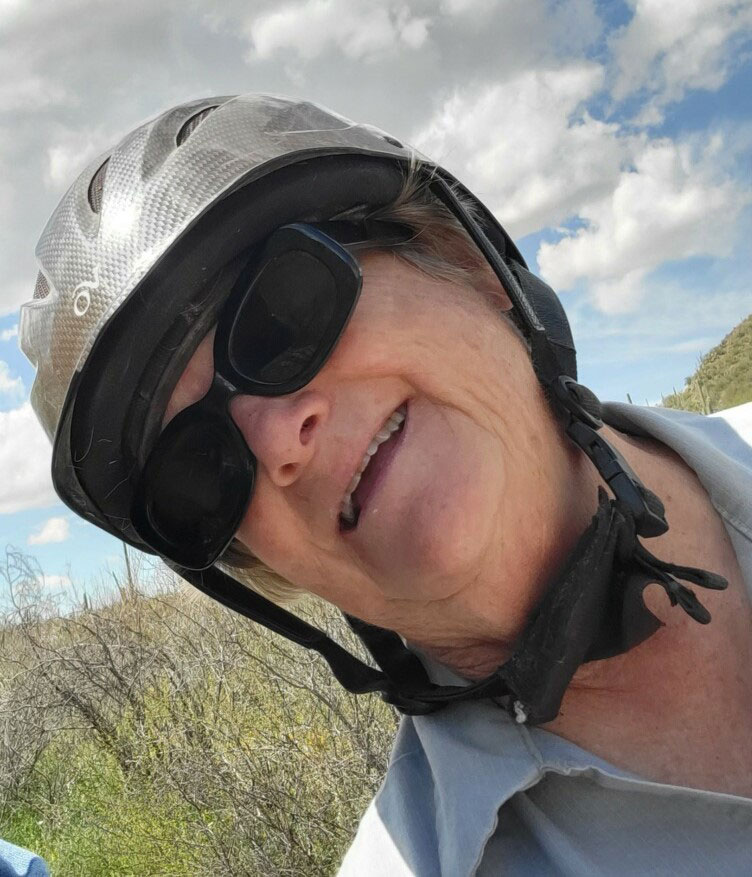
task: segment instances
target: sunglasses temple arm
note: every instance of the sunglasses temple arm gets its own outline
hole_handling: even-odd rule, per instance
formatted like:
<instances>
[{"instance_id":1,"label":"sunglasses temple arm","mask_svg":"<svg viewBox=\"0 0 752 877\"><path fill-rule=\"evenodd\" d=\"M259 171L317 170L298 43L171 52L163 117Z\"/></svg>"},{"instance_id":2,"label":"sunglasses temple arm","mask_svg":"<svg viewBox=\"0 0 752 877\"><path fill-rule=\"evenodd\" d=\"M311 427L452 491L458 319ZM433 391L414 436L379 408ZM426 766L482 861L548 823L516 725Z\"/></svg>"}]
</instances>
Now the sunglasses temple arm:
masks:
<instances>
[{"instance_id":1,"label":"sunglasses temple arm","mask_svg":"<svg viewBox=\"0 0 752 877\"><path fill-rule=\"evenodd\" d=\"M390 693L394 687L386 675L361 661L351 654L321 631L251 590L215 567L202 570L191 570L166 561L168 566L196 588L239 614L287 638L301 646L318 652L327 662L336 678L345 689L355 694L379 691Z\"/></svg>"}]
</instances>

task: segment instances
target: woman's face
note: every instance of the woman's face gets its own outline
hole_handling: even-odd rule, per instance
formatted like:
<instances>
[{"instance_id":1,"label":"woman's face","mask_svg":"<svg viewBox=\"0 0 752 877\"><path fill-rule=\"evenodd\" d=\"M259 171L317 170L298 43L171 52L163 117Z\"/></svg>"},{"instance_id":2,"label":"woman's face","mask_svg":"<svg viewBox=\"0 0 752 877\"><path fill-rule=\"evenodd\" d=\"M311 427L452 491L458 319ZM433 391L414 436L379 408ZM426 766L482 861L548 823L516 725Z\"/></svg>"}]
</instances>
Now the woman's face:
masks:
<instances>
[{"instance_id":1,"label":"woman's face","mask_svg":"<svg viewBox=\"0 0 752 877\"><path fill-rule=\"evenodd\" d=\"M563 454L521 337L501 313L510 303L497 286L494 299L466 286L435 280L387 253L369 253L362 258L364 285L357 307L330 360L307 386L292 395L274 398L240 395L231 400L230 413L259 462L255 492L236 537L267 565L293 583L366 620L397 630L419 642L424 623L450 637L472 629L473 601L493 583L495 598L510 618L527 611L529 600L521 584L546 571L533 570L537 544L548 536L538 532L541 517L555 511L566 500L556 485L548 484L547 465L556 466ZM200 398L208 389L213 373L211 335L194 354L169 403L167 417ZM381 444L366 468L353 497L361 512L354 528L342 525L343 502L373 440L396 412L406 413L402 428Z\"/></svg>"}]
</instances>

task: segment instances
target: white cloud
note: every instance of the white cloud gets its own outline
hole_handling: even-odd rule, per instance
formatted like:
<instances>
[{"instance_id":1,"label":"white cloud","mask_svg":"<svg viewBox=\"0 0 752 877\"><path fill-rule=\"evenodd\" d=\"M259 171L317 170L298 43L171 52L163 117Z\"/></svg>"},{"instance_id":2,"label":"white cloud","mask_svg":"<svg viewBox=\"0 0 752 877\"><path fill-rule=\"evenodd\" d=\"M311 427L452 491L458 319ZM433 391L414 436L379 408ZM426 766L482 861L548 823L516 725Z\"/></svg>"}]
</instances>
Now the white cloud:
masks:
<instances>
[{"instance_id":1,"label":"white cloud","mask_svg":"<svg viewBox=\"0 0 752 877\"><path fill-rule=\"evenodd\" d=\"M65 542L70 535L69 521L64 517L50 517L33 532L28 536L28 545L36 545Z\"/></svg>"},{"instance_id":2,"label":"white cloud","mask_svg":"<svg viewBox=\"0 0 752 877\"><path fill-rule=\"evenodd\" d=\"M369 2L356 4L346 0L304 0L304 2L290 3L248 19L243 30L253 43L251 58L267 59L284 50L293 51L305 60L312 60L327 51L338 49L351 59L371 60L390 52L401 45L411 49L420 48L428 38L428 18L412 15L407 5L403 3L388 4Z\"/></svg>"},{"instance_id":3,"label":"white cloud","mask_svg":"<svg viewBox=\"0 0 752 877\"><path fill-rule=\"evenodd\" d=\"M597 348L600 360L614 363L631 361L636 358L644 360L646 352L665 350L668 345L681 344L700 335L712 339L711 347L720 341L730 328L749 315L749 290L752 279L752 272L738 264L729 272L717 271L713 290L709 290L704 276L665 278L647 277L642 307L628 317L598 311L588 306L586 300L578 296L567 302L567 312L577 344L592 351Z\"/></svg>"},{"instance_id":4,"label":"white cloud","mask_svg":"<svg viewBox=\"0 0 752 877\"><path fill-rule=\"evenodd\" d=\"M0 359L0 395L6 395L12 397L16 397L23 396L24 392L24 386L21 377L11 378L8 364L4 361Z\"/></svg>"},{"instance_id":5,"label":"white cloud","mask_svg":"<svg viewBox=\"0 0 752 877\"><path fill-rule=\"evenodd\" d=\"M99 128L86 125L80 129L59 129L54 136L54 142L47 148L45 178L47 186L57 192L63 192L95 156L104 151L116 139Z\"/></svg>"},{"instance_id":6,"label":"white cloud","mask_svg":"<svg viewBox=\"0 0 752 877\"><path fill-rule=\"evenodd\" d=\"M734 43L752 35L752 0L682 0L680 8L665 0L628 0L634 11L633 19L610 41L617 73L612 95L617 100L644 89L654 97L654 102L642 115L642 122L655 124L661 117L660 107L679 99L690 89L717 89L725 82L739 55L734 49Z\"/></svg>"},{"instance_id":7,"label":"white cloud","mask_svg":"<svg viewBox=\"0 0 752 877\"><path fill-rule=\"evenodd\" d=\"M18 309L21 305L21 303L30 299L34 291L34 279L36 275L32 274L31 279L27 277L19 280L9 278L7 284L0 285L0 318L13 313L18 314Z\"/></svg>"},{"instance_id":8,"label":"white cloud","mask_svg":"<svg viewBox=\"0 0 752 877\"><path fill-rule=\"evenodd\" d=\"M459 16L468 14L477 15L486 15L491 11L495 10L497 4L497 0L442 0L441 5L441 11L450 16Z\"/></svg>"},{"instance_id":9,"label":"white cloud","mask_svg":"<svg viewBox=\"0 0 752 877\"><path fill-rule=\"evenodd\" d=\"M689 339L684 341L666 345L664 348L667 353L693 353L691 352L701 353L707 351L717 344L717 339L713 336L701 336L703 337Z\"/></svg>"},{"instance_id":10,"label":"white cloud","mask_svg":"<svg viewBox=\"0 0 752 877\"><path fill-rule=\"evenodd\" d=\"M0 23L6 26L13 17L25 4L25 0L0 0Z\"/></svg>"},{"instance_id":11,"label":"white cloud","mask_svg":"<svg viewBox=\"0 0 752 877\"><path fill-rule=\"evenodd\" d=\"M47 107L70 103L71 98L59 82L29 72L24 78L17 77L13 79L0 81L0 105L5 113L16 110L26 111L32 108L36 110Z\"/></svg>"},{"instance_id":12,"label":"white cloud","mask_svg":"<svg viewBox=\"0 0 752 877\"><path fill-rule=\"evenodd\" d=\"M439 107L430 123L413 137L416 147L454 171L496 213L513 235L522 235L559 222L574 213L583 202L605 195L616 185L625 153L625 140L618 137L618 126L593 119L583 108L583 103L602 88L604 73L600 65L582 60L554 69L527 71L507 81L459 90Z\"/></svg>"},{"instance_id":13,"label":"white cloud","mask_svg":"<svg viewBox=\"0 0 752 877\"><path fill-rule=\"evenodd\" d=\"M678 144L666 139L644 142L634 159L634 166L622 172L613 191L584 205L577 213L588 224L554 243L542 243L537 258L543 277L558 290L571 289L581 278L590 283L589 292L596 306L607 312L626 312L636 308L644 293L644 280L649 272L666 262L697 256L727 256L734 241L734 229L742 209L752 200L750 189L718 172L723 143L720 137L714 137L700 151L687 142Z\"/></svg>"},{"instance_id":14,"label":"white cloud","mask_svg":"<svg viewBox=\"0 0 752 877\"><path fill-rule=\"evenodd\" d=\"M42 584L45 589L53 590L70 588L72 584L70 577L66 575L42 573Z\"/></svg>"},{"instance_id":15,"label":"white cloud","mask_svg":"<svg viewBox=\"0 0 752 877\"><path fill-rule=\"evenodd\" d=\"M0 331L0 342L6 342L18 336L18 324L16 324L9 328Z\"/></svg>"},{"instance_id":16,"label":"white cloud","mask_svg":"<svg viewBox=\"0 0 752 877\"><path fill-rule=\"evenodd\" d=\"M33 412L29 402L18 408L0 413L0 497L0 514L11 514L25 509L51 506L59 501L52 486L50 473L51 455L51 446Z\"/></svg>"},{"instance_id":17,"label":"white cloud","mask_svg":"<svg viewBox=\"0 0 752 877\"><path fill-rule=\"evenodd\" d=\"M5 283L0 286L0 318L4 316L18 311L21 303L31 298L32 296L35 283L35 275L31 274L31 278L27 277L22 279L10 279Z\"/></svg>"}]
</instances>

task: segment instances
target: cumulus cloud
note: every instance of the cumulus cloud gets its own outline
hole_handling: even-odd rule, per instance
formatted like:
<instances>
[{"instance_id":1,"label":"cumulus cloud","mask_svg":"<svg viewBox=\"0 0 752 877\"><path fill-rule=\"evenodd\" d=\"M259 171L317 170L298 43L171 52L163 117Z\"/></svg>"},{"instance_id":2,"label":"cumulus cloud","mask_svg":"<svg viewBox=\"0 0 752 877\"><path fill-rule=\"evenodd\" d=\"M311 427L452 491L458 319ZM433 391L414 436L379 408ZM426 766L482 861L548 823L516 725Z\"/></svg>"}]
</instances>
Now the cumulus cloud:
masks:
<instances>
[{"instance_id":1,"label":"cumulus cloud","mask_svg":"<svg viewBox=\"0 0 752 877\"><path fill-rule=\"evenodd\" d=\"M625 140L618 136L619 126L594 119L583 104L603 87L604 69L596 63L584 61L549 69L524 72L508 81L458 90L438 108L433 118L413 139L419 149L456 172L500 218L513 235L522 235L561 221L578 210L581 204L609 193L617 183L625 153Z\"/></svg>"},{"instance_id":2,"label":"cumulus cloud","mask_svg":"<svg viewBox=\"0 0 752 877\"><path fill-rule=\"evenodd\" d=\"M0 471L3 477L0 481L0 514L11 514L25 509L51 506L59 501L52 486L50 473L51 457L51 447L28 402L18 408L7 411L0 411Z\"/></svg>"},{"instance_id":3,"label":"cumulus cloud","mask_svg":"<svg viewBox=\"0 0 752 877\"><path fill-rule=\"evenodd\" d=\"M589 290L595 304L606 312L624 312L634 309L641 300L646 275L663 263L695 256L727 256L734 239L734 229L742 209L752 201L750 188L718 173L717 164L724 145L721 136L715 136L700 151L691 143L675 143L668 139L645 140L633 160L633 167L622 171L613 192L585 203L577 213L586 224L553 243L544 242L538 252L538 263L544 277L557 289L567 290L583 279L589 282Z\"/></svg>"},{"instance_id":4,"label":"cumulus cloud","mask_svg":"<svg viewBox=\"0 0 752 877\"><path fill-rule=\"evenodd\" d=\"M23 111L33 107L36 110L68 103L73 100L64 87L58 81L29 72L25 76L0 80L0 104L4 112Z\"/></svg>"},{"instance_id":5,"label":"cumulus cloud","mask_svg":"<svg viewBox=\"0 0 752 877\"><path fill-rule=\"evenodd\" d=\"M680 9L664 0L628 0L635 13L629 23L610 40L616 74L612 95L617 101L643 89L654 96L654 101L643 110L642 121L653 125L662 119L662 106L680 99L688 91L694 89L714 90L722 85L741 56L737 49L742 42L752 36L752 0L684 0Z\"/></svg>"},{"instance_id":6,"label":"cumulus cloud","mask_svg":"<svg viewBox=\"0 0 752 877\"><path fill-rule=\"evenodd\" d=\"M428 36L428 18L413 15L405 3L386 4L370 2L354 4L348 0L304 0L304 2L291 3L263 13L246 22L245 32L253 44L252 58L268 59L278 52L289 50L309 61L327 51L337 49L352 59L372 60L401 46L411 49L421 48Z\"/></svg>"},{"instance_id":7,"label":"cumulus cloud","mask_svg":"<svg viewBox=\"0 0 752 877\"><path fill-rule=\"evenodd\" d=\"M51 517L41 524L34 532L30 534L27 541L29 545L36 545L65 542L69 537L70 533L69 523L66 517Z\"/></svg>"},{"instance_id":8,"label":"cumulus cloud","mask_svg":"<svg viewBox=\"0 0 752 877\"><path fill-rule=\"evenodd\" d=\"M11 378L8 364L4 361L0 359L0 396L18 397L24 395L24 385L21 377Z\"/></svg>"},{"instance_id":9,"label":"cumulus cloud","mask_svg":"<svg viewBox=\"0 0 752 877\"><path fill-rule=\"evenodd\" d=\"M9 328L0 331L0 342L6 342L18 336L18 324L16 324Z\"/></svg>"},{"instance_id":10,"label":"cumulus cloud","mask_svg":"<svg viewBox=\"0 0 752 877\"><path fill-rule=\"evenodd\" d=\"M673 130L707 130L711 114L704 103L689 120L680 101L688 90L717 88L747 60L752 0L687 0L680 5L653 0L625 0L626 25L614 29L609 5L592 0L471 0L225 0L210 10L172 0L137 0L109 5L93 0L0 0L0 241L0 260L6 269L0 293L0 317L30 297L36 274L33 246L58 197L89 159L143 120L186 98L250 89L299 94L412 141L450 167L481 196L515 235L547 229L541 259L551 276L591 292L591 298L570 295L567 307L582 307L608 327L609 316L589 305L613 311L655 293L657 267L695 253L725 253L748 180L749 140L736 174L738 193L732 194L732 173L723 174L701 148L652 137L671 103ZM704 289L676 288L662 332L672 325L678 309L691 324L674 341L679 344L707 333L696 299L708 300ZM725 91L717 106L717 125L738 114L740 99ZM704 242L697 217L697 202L706 196L708 223ZM642 251L633 259L623 241L636 239ZM643 311L617 321L632 327ZM3 473L17 470L7 465L0 449ZM676 299L696 306L676 309ZM635 223L651 233L633 233Z\"/></svg>"},{"instance_id":11,"label":"cumulus cloud","mask_svg":"<svg viewBox=\"0 0 752 877\"><path fill-rule=\"evenodd\" d=\"M5 284L0 285L0 318L11 313L17 313L21 303L32 296L35 284L35 280L36 274L29 272L26 276L16 279L8 279L7 285Z\"/></svg>"}]
</instances>

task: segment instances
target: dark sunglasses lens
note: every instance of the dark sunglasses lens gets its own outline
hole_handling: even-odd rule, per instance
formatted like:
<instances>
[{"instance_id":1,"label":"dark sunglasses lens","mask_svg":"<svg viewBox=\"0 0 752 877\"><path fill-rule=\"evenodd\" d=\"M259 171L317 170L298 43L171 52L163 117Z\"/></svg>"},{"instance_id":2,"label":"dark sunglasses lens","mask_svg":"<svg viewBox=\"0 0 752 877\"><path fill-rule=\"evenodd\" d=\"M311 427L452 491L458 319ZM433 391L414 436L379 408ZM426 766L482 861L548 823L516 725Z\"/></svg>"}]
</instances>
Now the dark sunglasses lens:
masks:
<instances>
[{"instance_id":1,"label":"dark sunglasses lens","mask_svg":"<svg viewBox=\"0 0 752 877\"><path fill-rule=\"evenodd\" d=\"M197 568L209 565L231 540L247 508L253 485L252 470L225 422L205 417L198 419L178 417L164 432L149 458L142 477L139 501L140 513L142 534L153 547L185 566Z\"/></svg>"},{"instance_id":2,"label":"dark sunglasses lens","mask_svg":"<svg viewBox=\"0 0 752 877\"><path fill-rule=\"evenodd\" d=\"M236 372L248 379L270 384L281 384L292 380L310 366L328 336L337 303L337 284L331 272L320 260L305 252L297 250L288 252L269 261L257 277L236 314L228 337L228 359Z\"/></svg>"}]
</instances>

